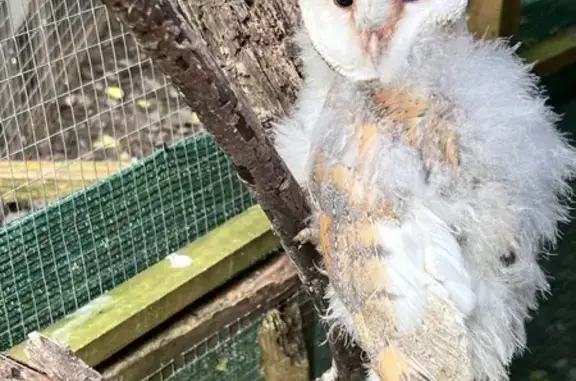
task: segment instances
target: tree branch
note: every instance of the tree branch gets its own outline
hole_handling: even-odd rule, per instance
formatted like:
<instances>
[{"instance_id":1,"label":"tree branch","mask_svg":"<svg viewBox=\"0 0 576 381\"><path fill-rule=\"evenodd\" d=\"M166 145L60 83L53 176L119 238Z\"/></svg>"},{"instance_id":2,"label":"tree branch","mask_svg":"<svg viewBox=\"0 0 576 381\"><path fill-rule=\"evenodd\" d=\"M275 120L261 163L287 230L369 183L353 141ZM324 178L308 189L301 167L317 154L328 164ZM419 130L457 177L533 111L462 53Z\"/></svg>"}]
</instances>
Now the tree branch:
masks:
<instances>
[{"instance_id":1,"label":"tree branch","mask_svg":"<svg viewBox=\"0 0 576 381\"><path fill-rule=\"evenodd\" d=\"M296 234L305 227L304 221L309 216L310 210L301 189L265 135L260 123L243 95L235 89L218 65L197 31L186 21L177 5L167 0L101 0L108 8L135 36L137 41L150 56L159 69L165 73L183 94L188 104L197 112L205 127L212 135L215 141L231 159L237 168L239 176L243 179L270 220L284 248L292 260L306 290L312 296L315 307L321 315L326 311L327 303L323 296L328 282L327 278L317 271L316 264L322 260L319 254L310 244L299 248L292 241ZM361 353L358 347L348 346L335 335L329 341L338 373L337 381L353 381L365 379L361 359Z\"/></svg>"}]
</instances>

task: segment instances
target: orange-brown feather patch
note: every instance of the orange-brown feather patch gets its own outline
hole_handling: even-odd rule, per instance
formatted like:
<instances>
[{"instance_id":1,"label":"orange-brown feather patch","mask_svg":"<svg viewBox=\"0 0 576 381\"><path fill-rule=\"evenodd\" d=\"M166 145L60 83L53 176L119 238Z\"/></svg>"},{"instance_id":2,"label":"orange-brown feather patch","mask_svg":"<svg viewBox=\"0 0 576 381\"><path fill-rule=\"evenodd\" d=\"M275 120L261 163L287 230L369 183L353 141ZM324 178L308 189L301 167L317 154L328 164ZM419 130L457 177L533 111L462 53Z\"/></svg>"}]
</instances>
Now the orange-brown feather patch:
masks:
<instances>
[{"instance_id":1,"label":"orange-brown feather patch","mask_svg":"<svg viewBox=\"0 0 576 381\"><path fill-rule=\"evenodd\" d=\"M332 221L330 217L325 213L321 213L319 217L320 243L321 253L323 257L325 266L328 272L331 265L331 260L332 250L331 246L332 234Z\"/></svg>"},{"instance_id":2,"label":"orange-brown feather patch","mask_svg":"<svg viewBox=\"0 0 576 381\"><path fill-rule=\"evenodd\" d=\"M331 168L331 172L328 176L334 183L336 187L340 190L348 192L352 190L354 182L354 173L343 165L342 164L338 164Z\"/></svg>"},{"instance_id":3,"label":"orange-brown feather patch","mask_svg":"<svg viewBox=\"0 0 576 381\"><path fill-rule=\"evenodd\" d=\"M325 158L323 152L319 149L314 156L313 165L312 175L313 179L320 183L325 176Z\"/></svg>"},{"instance_id":4,"label":"orange-brown feather patch","mask_svg":"<svg viewBox=\"0 0 576 381\"><path fill-rule=\"evenodd\" d=\"M454 130L448 126L448 122L449 118L448 115L436 115L432 120L429 127L428 136L429 138L434 140L440 149L440 158L443 163L456 167L460 165L460 149L458 139Z\"/></svg>"},{"instance_id":5,"label":"orange-brown feather patch","mask_svg":"<svg viewBox=\"0 0 576 381\"><path fill-rule=\"evenodd\" d=\"M348 168L341 164L336 164L334 166L322 169L322 173L319 177L322 182L328 181L332 181L336 189L348 195L348 199L351 207L359 205L362 202L371 198L371 193L369 189L356 178L356 172Z\"/></svg>"},{"instance_id":6,"label":"orange-brown feather patch","mask_svg":"<svg viewBox=\"0 0 576 381\"><path fill-rule=\"evenodd\" d=\"M374 224L364 219L361 220L342 224L341 225L337 235L345 242L347 247L353 246L359 248L370 248L375 245L376 231Z\"/></svg>"},{"instance_id":7,"label":"orange-brown feather patch","mask_svg":"<svg viewBox=\"0 0 576 381\"><path fill-rule=\"evenodd\" d=\"M455 133L452 131L447 131L444 140L444 162L452 166L459 166L460 162L460 148Z\"/></svg>"},{"instance_id":8,"label":"orange-brown feather patch","mask_svg":"<svg viewBox=\"0 0 576 381\"><path fill-rule=\"evenodd\" d=\"M422 125L423 119L427 112L434 112L430 107L428 101L423 96L415 96L405 89L384 88L375 91L373 97L375 104L381 108L387 119L394 123L403 123L405 128L404 134L407 143L416 149L420 149L419 145L425 140L434 142L439 153L440 159L442 162L451 166L458 166L460 163L460 146L455 132L448 124L451 119L447 113L439 113L434 115L426 125ZM417 131L419 127L422 127L421 131ZM418 136L419 132L423 136Z\"/></svg>"},{"instance_id":9,"label":"orange-brown feather patch","mask_svg":"<svg viewBox=\"0 0 576 381\"><path fill-rule=\"evenodd\" d=\"M392 344L378 354L374 361L373 365L375 373L378 375L381 381L400 381L409 380L410 368L403 354Z\"/></svg>"},{"instance_id":10,"label":"orange-brown feather patch","mask_svg":"<svg viewBox=\"0 0 576 381\"><path fill-rule=\"evenodd\" d=\"M404 89L387 88L383 88L375 91L373 97L376 105L380 107L389 117L401 122L420 117L426 110L428 106L427 100L423 97L417 97L410 94L410 92Z\"/></svg>"},{"instance_id":11,"label":"orange-brown feather patch","mask_svg":"<svg viewBox=\"0 0 576 381\"><path fill-rule=\"evenodd\" d=\"M388 298L384 297L384 293L379 293L367 299L357 310L351 311L358 340L362 346L372 357L376 356L388 346L386 339L395 333L395 326L393 312L393 306Z\"/></svg>"},{"instance_id":12,"label":"orange-brown feather patch","mask_svg":"<svg viewBox=\"0 0 576 381\"><path fill-rule=\"evenodd\" d=\"M355 137L356 143L359 149L359 155L364 156L369 153L369 149L378 136L378 127L374 124L367 124L359 126L356 130Z\"/></svg>"},{"instance_id":13,"label":"orange-brown feather patch","mask_svg":"<svg viewBox=\"0 0 576 381\"><path fill-rule=\"evenodd\" d=\"M364 258L354 260L354 265L349 270L352 276L350 280L350 286L358 297L359 298L358 303L360 303L360 311L362 311L364 304L368 303L368 300L374 298L381 300L386 290L387 286L387 274L386 274L382 263L377 258L373 257L374 258Z\"/></svg>"}]
</instances>

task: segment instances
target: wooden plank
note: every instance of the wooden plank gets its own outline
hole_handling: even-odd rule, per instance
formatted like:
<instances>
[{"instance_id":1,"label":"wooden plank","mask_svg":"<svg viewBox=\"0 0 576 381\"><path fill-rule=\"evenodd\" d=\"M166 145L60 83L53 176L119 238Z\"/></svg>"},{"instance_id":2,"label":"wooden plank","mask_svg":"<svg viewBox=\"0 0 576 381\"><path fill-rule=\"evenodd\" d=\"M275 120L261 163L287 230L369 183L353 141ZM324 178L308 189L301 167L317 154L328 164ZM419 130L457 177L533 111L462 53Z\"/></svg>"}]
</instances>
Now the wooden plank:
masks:
<instances>
[{"instance_id":1,"label":"wooden plank","mask_svg":"<svg viewBox=\"0 0 576 381\"><path fill-rule=\"evenodd\" d=\"M176 319L135 346L115 356L114 360L99 368L100 372L105 378L127 381L139 381L158 370L160 364L173 363L176 369L182 367L185 359L181 355L191 349L194 345L202 342L240 318L262 313L277 303L279 299L296 292L300 284L298 278L288 257L284 255L278 255L270 261L233 283L201 305L188 308Z\"/></svg>"},{"instance_id":2,"label":"wooden plank","mask_svg":"<svg viewBox=\"0 0 576 381\"><path fill-rule=\"evenodd\" d=\"M25 351L33 364L47 374L53 381L104 381L103 377L93 369L88 366L81 360L74 356L68 348L36 332L32 332L29 337Z\"/></svg>"},{"instance_id":3,"label":"wooden plank","mask_svg":"<svg viewBox=\"0 0 576 381\"><path fill-rule=\"evenodd\" d=\"M537 75L544 76L557 72L571 65L576 63L576 28L570 28L559 32L553 36L526 49L521 49L519 53L523 57L530 62L537 62L534 71Z\"/></svg>"},{"instance_id":4,"label":"wooden plank","mask_svg":"<svg viewBox=\"0 0 576 381\"><path fill-rule=\"evenodd\" d=\"M468 15L470 29L479 36L490 39L498 37L509 36L517 34L521 18L522 8L521 0L471 0L469 3Z\"/></svg>"},{"instance_id":5,"label":"wooden plank","mask_svg":"<svg viewBox=\"0 0 576 381\"><path fill-rule=\"evenodd\" d=\"M506 0L503 5L501 18L500 21L500 36L513 36L517 35L519 30L520 24L522 17L522 0Z\"/></svg>"},{"instance_id":6,"label":"wooden plank","mask_svg":"<svg viewBox=\"0 0 576 381\"><path fill-rule=\"evenodd\" d=\"M18 161L0 160L0 199L4 202L31 202L38 201L45 202L62 198L73 192L81 189L90 184L108 177L118 171L129 166L131 162L119 161L79 161L61 162L39 161Z\"/></svg>"},{"instance_id":7,"label":"wooden plank","mask_svg":"<svg viewBox=\"0 0 576 381\"><path fill-rule=\"evenodd\" d=\"M255 206L216 229L201 237L189 245L139 274L46 329L43 334L56 341L70 347L75 354L90 366L95 366L171 317L196 300L221 285L265 256L280 245L272 232L270 222L259 207ZM9 350L10 355L23 361L27 360L23 350L25 342Z\"/></svg>"}]
</instances>

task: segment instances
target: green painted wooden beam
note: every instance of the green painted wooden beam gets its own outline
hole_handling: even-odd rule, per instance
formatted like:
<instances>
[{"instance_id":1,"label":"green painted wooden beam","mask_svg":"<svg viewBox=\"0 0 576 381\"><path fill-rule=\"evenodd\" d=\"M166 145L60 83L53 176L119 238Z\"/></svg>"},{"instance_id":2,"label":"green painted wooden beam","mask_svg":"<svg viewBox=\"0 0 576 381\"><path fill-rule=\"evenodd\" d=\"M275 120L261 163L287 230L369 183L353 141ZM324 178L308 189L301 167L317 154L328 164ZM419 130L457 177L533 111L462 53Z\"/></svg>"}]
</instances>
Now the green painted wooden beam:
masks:
<instances>
[{"instance_id":1,"label":"green painted wooden beam","mask_svg":"<svg viewBox=\"0 0 576 381\"><path fill-rule=\"evenodd\" d=\"M576 63L576 28L569 28L559 32L553 36L525 49L520 50L520 55L530 62L537 62L534 71L537 75L542 76L549 75L569 66Z\"/></svg>"},{"instance_id":2,"label":"green painted wooden beam","mask_svg":"<svg viewBox=\"0 0 576 381\"><path fill-rule=\"evenodd\" d=\"M46 329L43 334L61 343L69 346L75 354L91 366L95 366L183 309L202 296L218 287L240 272L279 247L279 242L271 229L271 225L266 216L258 206L254 206L221 226L201 237L177 252L132 278ZM27 360L23 351L25 342L9 350L9 354L23 361Z\"/></svg>"}]
</instances>

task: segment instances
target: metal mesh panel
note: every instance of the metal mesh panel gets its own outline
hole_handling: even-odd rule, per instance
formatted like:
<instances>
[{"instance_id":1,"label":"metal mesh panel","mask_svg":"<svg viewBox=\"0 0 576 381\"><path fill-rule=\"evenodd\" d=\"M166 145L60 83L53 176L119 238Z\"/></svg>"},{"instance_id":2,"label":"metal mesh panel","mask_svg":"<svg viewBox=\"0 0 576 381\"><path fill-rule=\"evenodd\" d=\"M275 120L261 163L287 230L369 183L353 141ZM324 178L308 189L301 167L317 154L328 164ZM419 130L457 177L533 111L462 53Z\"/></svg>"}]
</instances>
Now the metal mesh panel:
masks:
<instances>
[{"instance_id":1,"label":"metal mesh panel","mask_svg":"<svg viewBox=\"0 0 576 381\"><path fill-rule=\"evenodd\" d=\"M44 328L144 269L250 206L253 202L245 187L240 183L230 162L203 130L200 122L178 93L142 53L135 42L107 12L99 0L0 0L0 226L0 276L0 351L23 340L30 331Z\"/></svg>"},{"instance_id":2,"label":"metal mesh panel","mask_svg":"<svg viewBox=\"0 0 576 381\"><path fill-rule=\"evenodd\" d=\"M160 366L158 370L143 379L145 381L265 381L262 370L263 362L263 350L259 337L263 326L263 322L270 310L263 313L248 313L199 343L192 343L189 349L182 353L175 354L174 358L167 363ZM271 307L277 310L287 308L290 304L298 308L302 325L301 332L292 332L303 339L307 348L307 358L310 380L318 377L330 367L331 358L323 328L318 319L312 304L306 293L302 290L292 294L281 295L278 303ZM281 366L280 362L288 360L283 358L270 362L270 366Z\"/></svg>"},{"instance_id":3,"label":"metal mesh panel","mask_svg":"<svg viewBox=\"0 0 576 381\"><path fill-rule=\"evenodd\" d=\"M23 340L28 332L44 328L170 254L253 204L252 198L236 175L228 158L217 147L210 137L186 140L171 148L163 150L141 162L113 176L44 209L31 214L0 231L0 351Z\"/></svg>"},{"instance_id":4,"label":"metal mesh panel","mask_svg":"<svg viewBox=\"0 0 576 381\"><path fill-rule=\"evenodd\" d=\"M153 66L138 48L134 41L107 12L99 0L11 0L2 4L0 18L1 31L0 88L0 153L2 180L2 199L16 202L8 207L9 211L19 213L42 206L93 180L94 175L86 175L82 182L82 166L71 167L69 163L79 161L103 161L117 164L99 171L98 178L106 177L115 168L150 155L156 147L194 135L201 130L201 125L194 113L184 105L180 95ZM9 162L25 160L44 163L41 170L23 170ZM19 10L25 12L26 17L17 18ZM29 190L43 189L31 196ZM17 24L11 28L11 16Z\"/></svg>"}]
</instances>

